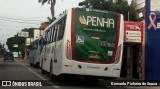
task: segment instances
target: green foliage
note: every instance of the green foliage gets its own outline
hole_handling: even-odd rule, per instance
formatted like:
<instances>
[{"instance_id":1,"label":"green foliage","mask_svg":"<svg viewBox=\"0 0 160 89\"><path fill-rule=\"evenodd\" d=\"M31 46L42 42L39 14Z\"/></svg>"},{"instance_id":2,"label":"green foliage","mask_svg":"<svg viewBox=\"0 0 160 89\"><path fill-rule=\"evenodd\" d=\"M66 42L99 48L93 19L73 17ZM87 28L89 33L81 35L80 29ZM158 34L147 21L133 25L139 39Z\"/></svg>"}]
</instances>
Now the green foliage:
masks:
<instances>
[{"instance_id":1,"label":"green foliage","mask_svg":"<svg viewBox=\"0 0 160 89\"><path fill-rule=\"evenodd\" d=\"M12 51L18 51L16 52L21 51L22 52L24 50L25 46L25 38L23 37L19 37L16 35L17 36L8 38L6 43L7 45L9 50ZM13 47L16 43L18 46L19 47Z\"/></svg>"},{"instance_id":2,"label":"green foliage","mask_svg":"<svg viewBox=\"0 0 160 89\"><path fill-rule=\"evenodd\" d=\"M3 46L0 42L0 55L5 55L3 54L7 51L6 50L4 47L4 43Z\"/></svg>"},{"instance_id":3,"label":"green foliage","mask_svg":"<svg viewBox=\"0 0 160 89\"><path fill-rule=\"evenodd\" d=\"M52 18L53 20L54 18L54 9L56 1L57 0L39 0L37 1L43 5L46 3L50 4L51 6L50 7Z\"/></svg>"},{"instance_id":4,"label":"green foliage","mask_svg":"<svg viewBox=\"0 0 160 89\"><path fill-rule=\"evenodd\" d=\"M1 43L0 44L0 49L3 47Z\"/></svg>"},{"instance_id":5,"label":"green foliage","mask_svg":"<svg viewBox=\"0 0 160 89\"><path fill-rule=\"evenodd\" d=\"M41 4L43 5L48 2L50 1L48 0L38 0L39 3L43 3Z\"/></svg>"},{"instance_id":6,"label":"green foliage","mask_svg":"<svg viewBox=\"0 0 160 89\"><path fill-rule=\"evenodd\" d=\"M18 51L23 52L25 51L25 42L26 38L24 37L18 37L18 35L16 35L13 37L8 38L6 43L7 45L9 50L11 51L15 51L20 52ZM29 36L32 37L33 37L33 32L35 28L26 28L22 29L22 31L26 31L29 32ZM19 47L13 47L16 43L18 46Z\"/></svg>"},{"instance_id":7,"label":"green foliage","mask_svg":"<svg viewBox=\"0 0 160 89\"><path fill-rule=\"evenodd\" d=\"M136 18L136 6L133 2L130 6L127 1L124 1L120 0L119 2L115 3L112 2L112 0L107 0L109 1L103 0L86 0L81 2L80 1L79 6L82 6L86 8L91 8L105 10L111 11L123 14L124 16L124 20L128 20L128 14L129 16L129 20L133 21L137 21L140 19Z\"/></svg>"},{"instance_id":8,"label":"green foliage","mask_svg":"<svg viewBox=\"0 0 160 89\"><path fill-rule=\"evenodd\" d=\"M47 16L48 22L45 22L51 24L55 19L56 21L56 17L52 18L48 17Z\"/></svg>"}]
</instances>

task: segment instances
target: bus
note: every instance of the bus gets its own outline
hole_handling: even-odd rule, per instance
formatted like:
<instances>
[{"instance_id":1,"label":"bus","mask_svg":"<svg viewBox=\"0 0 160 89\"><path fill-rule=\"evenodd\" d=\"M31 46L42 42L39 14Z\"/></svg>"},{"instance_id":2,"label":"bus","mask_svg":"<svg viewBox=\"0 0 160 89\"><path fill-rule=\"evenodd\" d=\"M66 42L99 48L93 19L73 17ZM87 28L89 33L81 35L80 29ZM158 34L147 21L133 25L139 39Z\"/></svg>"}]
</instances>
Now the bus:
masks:
<instances>
[{"instance_id":1,"label":"bus","mask_svg":"<svg viewBox=\"0 0 160 89\"><path fill-rule=\"evenodd\" d=\"M109 11L101 10L86 8L71 8L71 9L63 13L53 22L45 29L43 34L44 42L43 41L44 47L42 51L42 58L41 63L42 73L47 72L51 73L50 74L50 78L53 79L60 75L78 75L92 77L107 77L116 78L120 77L121 66L122 60L123 42L124 34L123 35L124 27L124 18L122 14L117 13Z\"/></svg>"},{"instance_id":2,"label":"bus","mask_svg":"<svg viewBox=\"0 0 160 89\"><path fill-rule=\"evenodd\" d=\"M41 55L40 55L42 51L43 45L41 43L41 37L37 39L32 42L31 43L29 49L30 47L29 59L30 65L34 67L40 67L40 59Z\"/></svg>"}]
</instances>

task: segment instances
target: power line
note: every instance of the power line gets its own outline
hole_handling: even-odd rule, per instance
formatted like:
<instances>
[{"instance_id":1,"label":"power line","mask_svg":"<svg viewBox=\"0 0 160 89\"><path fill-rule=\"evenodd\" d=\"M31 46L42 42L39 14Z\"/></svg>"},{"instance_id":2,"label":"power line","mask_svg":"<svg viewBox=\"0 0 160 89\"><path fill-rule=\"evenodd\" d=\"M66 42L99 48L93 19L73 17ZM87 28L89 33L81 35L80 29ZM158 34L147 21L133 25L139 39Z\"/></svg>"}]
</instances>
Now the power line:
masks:
<instances>
[{"instance_id":1,"label":"power line","mask_svg":"<svg viewBox=\"0 0 160 89\"><path fill-rule=\"evenodd\" d=\"M21 19L35 19L44 18L48 18L46 17L31 17L29 18L18 18Z\"/></svg>"},{"instance_id":2,"label":"power line","mask_svg":"<svg viewBox=\"0 0 160 89\"><path fill-rule=\"evenodd\" d=\"M12 22L21 23L32 24L41 25L36 23L31 22L27 22L19 21L12 20L4 19L0 18L0 20Z\"/></svg>"},{"instance_id":3,"label":"power line","mask_svg":"<svg viewBox=\"0 0 160 89\"><path fill-rule=\"evenodd\" d=\"M39 20L35 20L31 19L33 20L29 19L24 19L16 18L12 18L0 16L0 18L12 20L16 20L25 21L33 21L31 22L35 21L33 22L37 21L41 21Z\"/></svg>"},{"instance_id":4,"label":"power line","mask_svg":"<svg viewBox=\"0 0 160 89\"><path fill-rule=\"evenodd\" d=\"M35 17L23 18L12 18L12 17L0 16L1 17L13 19L33 19L31 20L36 19L46 18L47 20L47 17Z\"/></svg>"},{"instance_id":5,"label":"power line","mask_svg":"<svg viewBox=\"0 0 160 89\"><path fill-rule=\"evenodd\" d=\"M9 24L1 24L0 22L0 27L4 26L2 27L10 26L14 26L19 27L18 23L17 25ZM23 27L32 26L30 24L26 25L28 24L24 25L22 25ZM36 26L39 26L39 24L36 24ZM33 27L35 25L34 23ZM1 27L0 30L2 30Z\"/></svg>"}]
</instances>

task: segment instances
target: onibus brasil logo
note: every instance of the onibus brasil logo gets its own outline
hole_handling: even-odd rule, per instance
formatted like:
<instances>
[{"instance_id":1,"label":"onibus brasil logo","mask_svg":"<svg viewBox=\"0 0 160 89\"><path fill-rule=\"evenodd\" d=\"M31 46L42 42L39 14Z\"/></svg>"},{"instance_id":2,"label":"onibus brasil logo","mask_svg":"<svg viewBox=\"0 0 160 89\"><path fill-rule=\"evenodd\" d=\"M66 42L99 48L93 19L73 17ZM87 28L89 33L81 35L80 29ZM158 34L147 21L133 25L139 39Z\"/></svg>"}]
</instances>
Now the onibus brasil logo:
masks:
<instances>
[{"instance_id":1,"label":"onibus brasil logo","mask_svg":"<svg viewBox=\"0 0 160 89\"><path fill-rule=\"evenodd\" d=\"M115 23L114 19L106 18L97 17L93 16L88 16L86 17L82 15L80 15L79 18L80 23L84 25L87 25L91 24L93 26L97 26L110 28L114 28L115 27Z\"/></svg>"}]
</instances>

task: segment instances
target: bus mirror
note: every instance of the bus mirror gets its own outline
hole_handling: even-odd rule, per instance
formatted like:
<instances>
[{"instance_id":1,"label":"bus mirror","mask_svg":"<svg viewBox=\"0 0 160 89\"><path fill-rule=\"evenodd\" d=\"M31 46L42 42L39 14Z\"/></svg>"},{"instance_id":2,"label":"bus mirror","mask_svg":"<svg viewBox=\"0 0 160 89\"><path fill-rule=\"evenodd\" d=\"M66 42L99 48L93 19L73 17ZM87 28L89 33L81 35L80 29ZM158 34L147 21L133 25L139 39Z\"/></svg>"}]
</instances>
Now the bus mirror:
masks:
<instances>
[{"instance_id":1,"label":"bus mirror","mask_svg":"<svg viewBox=\"0 0 160 89\"><path fill-rule=\"evenodd\" d=\"M40 39L39 42L40 46L42 43Z\"/></svg>"},{"instance_id":2,"label":"bus mirror","mask_svg":"<svg viewBox=\"0 0 160 89\"><path fill-rule=\"evenodd\" d=\"M44 45L47 44L47 41L44 40L43 43Z\"/></svg>"}]
</instances>

